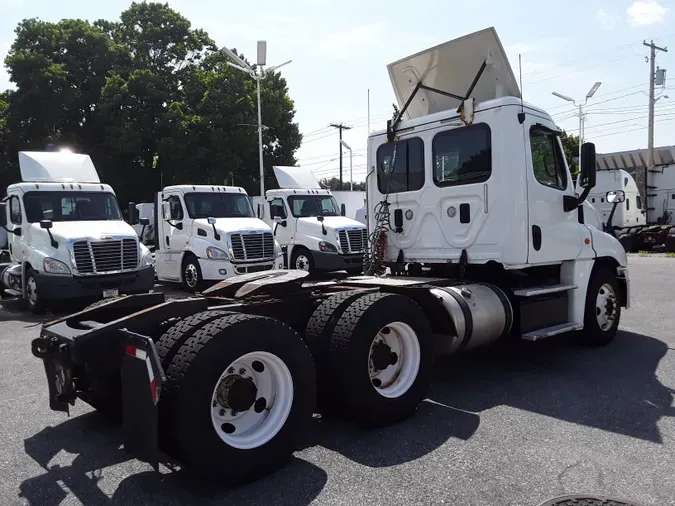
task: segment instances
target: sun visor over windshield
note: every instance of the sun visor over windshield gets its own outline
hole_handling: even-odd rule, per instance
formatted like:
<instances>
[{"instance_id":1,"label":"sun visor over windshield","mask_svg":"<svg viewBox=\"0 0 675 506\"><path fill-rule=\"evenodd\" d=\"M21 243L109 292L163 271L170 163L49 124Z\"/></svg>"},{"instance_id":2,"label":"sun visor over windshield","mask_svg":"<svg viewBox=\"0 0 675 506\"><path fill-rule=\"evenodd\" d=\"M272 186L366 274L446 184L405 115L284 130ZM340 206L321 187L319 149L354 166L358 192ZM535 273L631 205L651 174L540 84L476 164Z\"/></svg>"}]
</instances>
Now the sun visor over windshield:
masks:
<instances>
[{"instance_id":1,"label":"sun visor over windshield","mask_svg":"<svg viewBox=\"0 0 675 506\"><path fill-rule=\"evenodd\" d=\"M321 187L315 177L309 168L293 166L273 166L276 179L278 184L281 189L317 189Z\"/></svg>"},{"instance_id":2,"label":"sun visor over windshield","mask_svg":"<svg viewBox=\"0 0 675 506\"><path fill-rule=\"evenodd\" d=\"M23 151L18 153L22 182L67 182L90 183L100 183L100 179L89 155L64 152L35 152Z\"/></svg>"},{"instance_id":3,"label":"sun visor over windshield","mask_svg":"<svg viewBox=\"0 0 675 506\"><path fill-rule=\"evenodd\" d=\"M397 100L399 109L403 109L406 102L412 94L419 81L427 87L463 97L470 89L484 62L486 66L471 95L477 103L503 96L520 97L520 90L507 57L495 29L491 27L447 42L402 59L387 66L390 78ZM407 120L458 107L461 103L458 99L425 89L419 89L405 112Z\"/></svg>"}]
</instances>

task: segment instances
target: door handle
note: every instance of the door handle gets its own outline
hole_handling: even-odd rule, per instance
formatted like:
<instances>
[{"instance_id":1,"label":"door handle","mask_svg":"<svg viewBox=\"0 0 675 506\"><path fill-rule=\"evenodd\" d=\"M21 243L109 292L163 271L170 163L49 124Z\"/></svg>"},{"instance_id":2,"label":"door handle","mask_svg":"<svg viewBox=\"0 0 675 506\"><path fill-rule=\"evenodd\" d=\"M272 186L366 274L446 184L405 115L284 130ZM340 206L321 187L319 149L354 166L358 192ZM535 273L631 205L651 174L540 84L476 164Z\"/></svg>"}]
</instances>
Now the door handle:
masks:
<instances>
[{"instance_id":1,"label":"door handle","mask_svg":"<svg viewBox=\"0 0 675 506\"><path fill-rule=\"evenodd\" d=\"M169 242L169 236L165 236L165 240L167 247L170 245Z\"/></svg>"}]
</instances>

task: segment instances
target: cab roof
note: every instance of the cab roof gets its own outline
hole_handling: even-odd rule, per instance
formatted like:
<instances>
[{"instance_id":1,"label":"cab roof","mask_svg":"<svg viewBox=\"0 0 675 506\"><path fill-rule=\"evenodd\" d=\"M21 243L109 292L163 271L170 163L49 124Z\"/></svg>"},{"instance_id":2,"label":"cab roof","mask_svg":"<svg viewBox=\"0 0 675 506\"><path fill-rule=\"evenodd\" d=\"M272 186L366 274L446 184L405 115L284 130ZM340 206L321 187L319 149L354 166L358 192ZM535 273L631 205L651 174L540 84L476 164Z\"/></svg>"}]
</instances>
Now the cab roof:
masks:
<instances>
[{"instance_id":1,"label":"cab roof","mask_svg":"<svg viewBox=\"0 0 675 506\"><path fill-rule=\"evenodd\" d=\"M171 185L173 186L168 186L163 189L164 192L171 191L180 191L184 193L218 193L216 192L225 193L240 193L246 195L248 194L243 188L239 187L216 185Z\"/></svg>"},{"instance_id":2,"label":"cab roof","mask_svg":"<svg viewBox=\"0 0 675 506\"><path fill-rule=\"evenodd\" d=\"M54 152L20 151L18 155L22 181L27 182L100 183L100 178L89 155L74 153L66 151Z\"/></svg>"}]
</instances>

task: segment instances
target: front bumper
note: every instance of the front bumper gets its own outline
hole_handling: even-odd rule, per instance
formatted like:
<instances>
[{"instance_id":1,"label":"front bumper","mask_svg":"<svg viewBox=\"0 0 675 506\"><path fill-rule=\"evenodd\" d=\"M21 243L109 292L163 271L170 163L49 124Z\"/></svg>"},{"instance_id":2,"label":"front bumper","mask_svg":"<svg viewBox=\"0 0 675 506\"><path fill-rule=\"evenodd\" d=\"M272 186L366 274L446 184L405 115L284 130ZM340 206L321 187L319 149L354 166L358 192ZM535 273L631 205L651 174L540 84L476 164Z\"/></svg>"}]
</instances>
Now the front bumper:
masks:
<instances>
[{"instance_id":1,"label":"front bumper","mask_svg":"<svg viewBox=\"0 0 675 506\"><path fill-rule=\"evenodd\" d=\"M356 268L362 268L364 259L363 254L347 254L343 255L335 253L330 253L314 251L312 253L315 269L325 271L335 271Z\"/></svg>"},{"instance_id":2,"label":"front bumper","mask_svg":"<svg viewBox=\"0 0 675 506\"><path fill-rule=\"evenodd\" d=\"M279 257L272 261L247 264L234 264L228 261L200 258L199 261L202 277L205 281L220 281L231 278L236 275L278 269L283 269L283 258Z\"/></svg>"},{"instance_id":3,"label":"front bumper","mask_svg":"<svg viewBox=\"0 0 675 506\"><path fill-rule=\"evenodd\" d=\"M40 296L47 300L61 300L75 298L100 297L103 290L117 288L121 294L147 293L154 288L155 275L154 266L147 266L138 271L116 274L93 276L72 276L54 275L43 273L35 273L36 280Z\"/></svg>"}]
</instances>

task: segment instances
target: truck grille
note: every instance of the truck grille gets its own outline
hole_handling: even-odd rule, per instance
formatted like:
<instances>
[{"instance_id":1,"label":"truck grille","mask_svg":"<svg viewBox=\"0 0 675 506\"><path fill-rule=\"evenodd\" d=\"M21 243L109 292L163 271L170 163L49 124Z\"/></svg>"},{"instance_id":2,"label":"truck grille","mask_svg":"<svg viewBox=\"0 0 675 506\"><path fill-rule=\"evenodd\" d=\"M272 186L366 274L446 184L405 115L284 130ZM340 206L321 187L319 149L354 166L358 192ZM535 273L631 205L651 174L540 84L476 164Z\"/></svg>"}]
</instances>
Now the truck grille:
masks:
<instances>
[{"instance_id":1,"label":"truck grille","mask_svg":"<svg viewBox=\"0 0 675 506\"><path fill-rule=\"evenodd\" d=\"M232 234L230 238L233 256L233 260L238 261L257 261L274 259L274 238L272 232L265 232L263 233L240 233Z\"/></svg>"},{"instance_id":2,"label":"truck grille","mask_svg":"<svg viewBox=\"0 0 675 506\"><path fill-rule=\"evenodd\" d=\"M366 249L367 243L367 230L365 229L341 230L339 232L339 239L341 248L343 253L361 253Z\"/></svg>"},{"instance_id":3,"label":"truck grille","mask_svg":"<svg viewBox=\"0 0 675 506\"><path fill-rule=\"evenodd\" d=\"M73 244L73 249L75 266L79 274L100 274L123 271L136 270L138 266L138 245L136 239L118 239L116 240L110 240L78 241Z\"/></svg>"}]
</instances>

